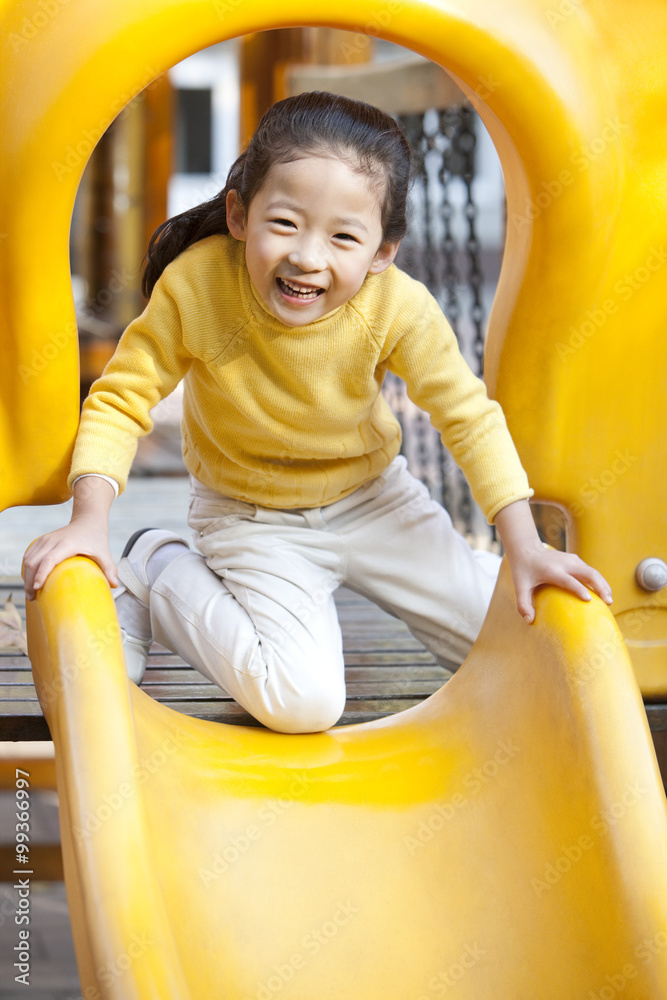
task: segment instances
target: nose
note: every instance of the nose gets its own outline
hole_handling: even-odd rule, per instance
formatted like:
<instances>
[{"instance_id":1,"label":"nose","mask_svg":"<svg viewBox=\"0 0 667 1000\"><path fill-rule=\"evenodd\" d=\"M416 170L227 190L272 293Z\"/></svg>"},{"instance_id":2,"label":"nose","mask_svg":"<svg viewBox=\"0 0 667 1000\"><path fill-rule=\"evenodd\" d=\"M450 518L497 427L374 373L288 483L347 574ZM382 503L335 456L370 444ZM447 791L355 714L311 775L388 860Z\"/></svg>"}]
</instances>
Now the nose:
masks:
<instances>
[{"instance_id":1,"label":"nose","mask_svg":"<svg viewBox=\"0 0 667 1000\"><path fill-rule=\"evenodd\" d=\"M324 250L319 241L305 237L290 252L287 259L290 264L297 267L303 272L315 272L324 270L327 265Z\"/></svg>"}]
</instances>

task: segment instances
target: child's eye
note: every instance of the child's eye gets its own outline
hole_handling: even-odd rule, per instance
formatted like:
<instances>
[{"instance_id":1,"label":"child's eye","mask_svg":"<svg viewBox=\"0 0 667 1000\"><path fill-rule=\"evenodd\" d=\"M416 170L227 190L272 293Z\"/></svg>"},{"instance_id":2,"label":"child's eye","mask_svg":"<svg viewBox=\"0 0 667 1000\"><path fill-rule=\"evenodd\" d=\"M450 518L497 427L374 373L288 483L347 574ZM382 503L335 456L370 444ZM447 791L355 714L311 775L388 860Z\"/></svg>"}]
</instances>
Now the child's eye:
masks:
<instances>
[{"instance_id":1,"label":"child's eye","mask_svg":"<svg viewBox=\"0 0 667 1000\"><path fill-rule=\"evenodd\" d=\"M334 238L345 241L357 243L359 242L356 237L351 234L347 233L337 233Z\"/></svg>"},{"instance_id":2,"label":"child's eye","mask_svg":"<svg viewBox=\"0 0 667 1000\"><path fill-rule=\"evenodd\" d=\"M281 218L277 218L272 220L272 222L278 225L287 227L292 228L297 228L294 222L288 219Z\"/></svg>"}]
</instances>

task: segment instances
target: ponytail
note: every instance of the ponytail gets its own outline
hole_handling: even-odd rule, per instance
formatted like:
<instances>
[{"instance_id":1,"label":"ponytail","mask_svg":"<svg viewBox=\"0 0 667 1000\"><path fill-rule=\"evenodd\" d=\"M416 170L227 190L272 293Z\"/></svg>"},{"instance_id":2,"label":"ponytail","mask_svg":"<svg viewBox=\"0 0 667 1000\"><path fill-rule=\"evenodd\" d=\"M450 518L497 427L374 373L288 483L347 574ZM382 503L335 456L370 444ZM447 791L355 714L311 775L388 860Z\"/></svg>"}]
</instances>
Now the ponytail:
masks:
<instances>
[{"instance_id":1,"label":"ponytail","mask_svg":"<svg viewBox=\"0 0 667 1000\"><path fill-rule=\"evenodd\" d=\"M244 152L237 160L230 171L224 189L210 200L169 219L158 227L150 239L146 257L146 263L142 278L142 292L146 298L150 298L155 285L167 265L191 245L212 235L229 233L226 218L226 200L228 192L233 189L238 189L243 172Z\"/></svg>"}]
</instances>

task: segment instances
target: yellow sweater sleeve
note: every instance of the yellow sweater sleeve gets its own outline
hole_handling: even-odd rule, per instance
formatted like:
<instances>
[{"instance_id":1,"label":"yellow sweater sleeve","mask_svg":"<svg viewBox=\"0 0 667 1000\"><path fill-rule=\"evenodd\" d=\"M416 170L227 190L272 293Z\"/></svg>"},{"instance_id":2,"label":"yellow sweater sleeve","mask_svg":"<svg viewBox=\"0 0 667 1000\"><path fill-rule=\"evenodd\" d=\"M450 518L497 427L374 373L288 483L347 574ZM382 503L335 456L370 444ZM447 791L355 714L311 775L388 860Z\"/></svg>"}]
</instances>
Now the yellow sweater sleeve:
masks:
<instances>
[{"instance_id":1,"label":"yellow sweater sleeve","mask_svg":"<svg viewBox=\"0 0 667 1000\"><path fill-rule=\"evenodd\" d=\"M416 405L429 413L433 425L440 433L444 444L465 475L474 496L490 524L500 509L517 499L525 499L533 495L499 403L489 398L483 381L474 375L460 352L456 338L436 301L424 286L398 271L396 317L388 334L385 346L387 368L405 380L409 396Z\"/></svg>"},{"instance_id":2,"label":"yellow sweater sleeve","mask_svg":"<svg viewBox=\"0 0 667 1000\"><path fill-rule=\"evenodd\" d=\"M182 342L181 319L177 302L177 292L167 270L156 285L145 311L128 326L102 375L93 385L83 407L68 483L70 490L76 477L88 473L107 475L118 481L120 493L125 489L130 468L136 452L138 438L150 432L153 425L149 410L176 387L187 371L192 359Z\"/></svg>"}]
</instances>

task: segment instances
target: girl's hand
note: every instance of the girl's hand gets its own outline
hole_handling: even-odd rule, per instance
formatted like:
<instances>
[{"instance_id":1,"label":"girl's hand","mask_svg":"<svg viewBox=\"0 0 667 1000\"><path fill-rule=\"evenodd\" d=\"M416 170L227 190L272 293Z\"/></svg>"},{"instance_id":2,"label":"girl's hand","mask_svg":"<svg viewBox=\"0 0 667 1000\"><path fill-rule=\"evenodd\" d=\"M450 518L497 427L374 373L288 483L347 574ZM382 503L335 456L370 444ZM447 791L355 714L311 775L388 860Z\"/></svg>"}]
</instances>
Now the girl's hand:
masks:
<instances>
[{"instance_id":1,"label":"girl's hand","mask_svg":"<svg viewBox=\"0 0 667 1000\"><path fill-rule=\"evenodd\" d=\"M22 570L27 600L33 600L55 566L66 559L76 555L84 555L94 560L100 567L112 587L116 587L118 583L116 567L111 556L108 540L108 529L109 513L115 494L113 487L104 479L94 474L78 479L74 484L72 517L69 525L44 535L31 544L24 557Z\"/></svg>"},{"instance_id":2,"label":"girl's hand","mask_svg":"<svg viewBox=\"0 0 667 1000\"><path fill-rule=\"evenodd\" d=\"M497 514L495 521L501 536L512 574L519 612L529 624L533 622L535 615L533 597L535 589L544 584L551 584L573 592L583 600L591 600L590 588L608 604L612 603L611 588L602 575L574 554L557 551L544 546L539 537L526 499L509 504Z\"/></svg>"},{"instance_id":3,"label":"girl's hand","mask_svg":"<svg viewBox=\"0 0 667 1000\"><path fill-rule=\"evenodd\" d=\"M551 584L573 592L583 600L588 601L592 598L589 588L598 594L608 604L612 604L612 595L609 585L602 575L582 560L575 554L558 551L545 547L538 538L537 546L527 547L508 556L517 600L517 609L528 623L532 623L535 616L533 597L535 589L544 584Z\"/></svg>"},{"instance_id":4,"label":"girl's hand","mask_svg":"<svg viewBox=\"0 0 667 1000\"><path fill-rule=\"evenodd\" d=\"M101 527L97 519L83 516L74 520L68 525L42 536L32 543L24 556L22 570L27 600L34 600L37 591L42 587L51 571L60 563L66 559L76 555L88 556L98 564L112 587L116 587L118 583L116 567L111 555L107 534Z\"/></svg>"}]
</instances>

